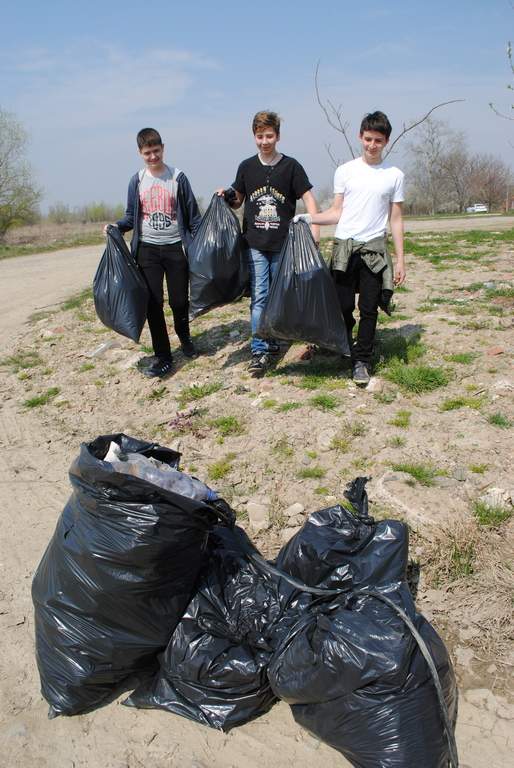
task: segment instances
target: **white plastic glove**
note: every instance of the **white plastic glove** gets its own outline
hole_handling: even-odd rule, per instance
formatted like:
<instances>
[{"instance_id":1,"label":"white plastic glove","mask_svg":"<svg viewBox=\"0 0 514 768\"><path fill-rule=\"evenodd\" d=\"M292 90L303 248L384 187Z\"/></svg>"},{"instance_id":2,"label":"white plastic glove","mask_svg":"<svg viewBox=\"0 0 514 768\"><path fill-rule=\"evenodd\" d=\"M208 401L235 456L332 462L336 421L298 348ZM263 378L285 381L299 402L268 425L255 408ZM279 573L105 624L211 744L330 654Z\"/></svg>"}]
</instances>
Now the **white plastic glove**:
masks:
<instances>
[{"instance_id":1,"label":"white plastic glove","mask_svg":"<svg viewBox=\"0 0 514 768\"><path fill-rule=\"evenodd\" d=\"M307 213L303 213L305 214L299 214L294 216L293 221L293 223L297 223L300 221L305 221L309 226L312 222L312 218L311 214Z\"/></svg>"}]
</instances>

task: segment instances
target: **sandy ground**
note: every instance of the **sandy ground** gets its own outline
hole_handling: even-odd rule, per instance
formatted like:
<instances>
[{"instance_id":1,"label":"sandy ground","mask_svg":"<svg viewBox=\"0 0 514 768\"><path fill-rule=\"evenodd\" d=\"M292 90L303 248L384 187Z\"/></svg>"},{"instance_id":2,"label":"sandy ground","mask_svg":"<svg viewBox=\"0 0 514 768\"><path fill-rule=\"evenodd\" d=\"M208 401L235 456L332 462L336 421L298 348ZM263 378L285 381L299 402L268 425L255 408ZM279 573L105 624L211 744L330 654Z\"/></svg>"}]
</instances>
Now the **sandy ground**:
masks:
<instances>
[{"instance_id":1,"label":"sandy ground","mask_svg":"<svg viewBox=\"0 0 514 768\"><path fill-rule=\"evenodd\" d=\"M364 471L374 476L369 493L376 512L401 513L416 530L451 517L467 517L471 501L487 486L514 487L511 431L495 429L484 418L488 411L499 410L513 418L511 399L512 371L513 332L508 316L485 318L483 305L472 315L476 329L451 306L437 305L421 315L416 308L427 298L427 282L435 283L434 293L482 280L511 281L512 248L502 245L486 264L472 263L440 273L421 260L411 261L410 293L399 296L404 317L386 330L421 326L430 361L440 361L448 351L473 351L477 359L442 392L413 397L392 389L379 378L378 398L345 382L327 390L342 399L336 411L322 412L308 405L314 392L300 387L309 364L297 362L301 348L291 347L284 360L285 375L254 381L246 375L247 304L219 309L196 322L194 329L202 357L190 364L177 353L178 373L164 383L145 381L132 366L140 348L100 327L90 304L75 312L60 312L30 324L29 315L88 285L102 249L91 247L0 262L0 336L3 358L19 350L37 349L45 363L37 368L19 371L7 366L0 368L0 505L3 510L1 548L0 619L2 650L0 657L0 766L26 768L179 768L311 768L314 762L332 768L347 766L345 759L296 726L286 705L276 705L268 715L225 735L162 712L131 710L116 701L88 715L48 721L34 661L34 628L30 595L31 579L69 492L66 471L81 441L109 431L122 431L174 445L183 451L185 468L205 477L212 462L232 452L238 457L221 488L247 525L244 509L249 499L261 499L272 507L271 528L255 537L260 548L271 556L292 531L284 530L283 509L300 500L308 512L325 505L317 489L321 482L335 498L349 478ZM421 578L420 608L439 628L452 650L461 687L458 738L462 768L507 768L514 752L514 711L510 696L514 657L473 644L479 627L491 626L485 604L495 596L486 590L478 603L474 590L428 589ZM178 435L166 425L180 409L176 399L188 384L219 381L221 389L201 402L209 412L198 417L194 430ZM449 470L442 484L428 488L407 484L400 474L388 476L391 459L425 459ZM361 438L354 436L350 453L341 455L329 448L331 436L348 423L374 439L375 455L369 460ZM442 399L460 394L485 391L490 398L482 412L467 408L442 413L438 407ZM246 426L243 435L219 439L206 418L235 413ZM513 528L511 523L492 539L491 556L510 557ZM23 406L24 399L55 385L60 395L46 407L30 410ZM296 480L297 462L302 467L313 461L327 468L324 480ZM399 409L411 410L412 429L405 433L386 425ZM292 459L272 457L272 447L284 435L295 451ZM88 357L105 339L120 342L101 357ZM298 400L299 410L278 412L279 404ZM391 448L390 439L394 434L405 439L404 448ZM488 468L476 476L466 468L479 462ZM413 548L423 547L423 539L414 537Z\"/></svg>"}]
</instances>

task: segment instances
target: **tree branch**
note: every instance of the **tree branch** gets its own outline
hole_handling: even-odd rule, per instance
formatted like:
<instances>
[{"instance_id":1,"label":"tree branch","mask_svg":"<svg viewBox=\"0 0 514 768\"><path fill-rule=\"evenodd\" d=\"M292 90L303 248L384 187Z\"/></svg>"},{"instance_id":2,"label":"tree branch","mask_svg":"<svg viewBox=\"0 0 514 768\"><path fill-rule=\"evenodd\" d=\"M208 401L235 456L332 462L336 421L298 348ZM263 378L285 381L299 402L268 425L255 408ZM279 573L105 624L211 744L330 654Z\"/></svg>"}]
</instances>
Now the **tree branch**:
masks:
<instances>
[{"instance_id":1,"label":"tree branch","mask_svg":"<svg viewBox=\"0 0 514 768\"><path fill-rule=\"evenodd\" d=\"M384 158L388 156L398 141L410 131L415 128L428 119L431 114L437 109L450 104L457 103L465 101L464 99L455 99L449 101L438 104L433 107L419 120L407 127L404 126L403 130L396 138L388 148L387 152L384 154Z\"/></svg>"},{"instance_id":2,"label":"tree branch","mask_svg":"<svg viewBox=\"0 0 514 768\"><path fill-rule=\"evenodd\" d=\"M315 90L318 103L320 107L325 115L327 121L333 129L342 134L352 157L355 158L355 152L349 140L347 132L349 123L344 123L342 119L342 109L340 105L337 110L330 101L327 101L328 106L332 111L335 117L335 123L327 107L321 98L320 94L318 81L319 73L320 60L317 61L315 72Z\"/></svg>"}]
</instances>

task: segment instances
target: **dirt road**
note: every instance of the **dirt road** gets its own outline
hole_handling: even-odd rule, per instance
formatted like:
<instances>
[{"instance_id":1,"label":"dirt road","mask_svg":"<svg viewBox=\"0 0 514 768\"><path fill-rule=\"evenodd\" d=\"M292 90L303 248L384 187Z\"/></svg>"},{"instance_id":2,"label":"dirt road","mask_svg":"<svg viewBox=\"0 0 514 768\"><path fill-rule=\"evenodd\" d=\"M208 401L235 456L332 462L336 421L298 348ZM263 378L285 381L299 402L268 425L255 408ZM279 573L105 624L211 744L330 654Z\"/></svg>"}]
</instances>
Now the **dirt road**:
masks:
<instances>
[{"instance_id":1,"label":"dirt road","mask_svg":"<svg viewBox=\"0 0 514 768\"><path fill-rule=\"evenodd\" d=\"M223 388L208 402L213 415L230 413L222 409L240 407L239 418L252 414L253 426L246 434L218 442L212 428L202 441L184 435L184 456L193 454L200 474L213 458L222 458L229 448L251 458L261 489L276 481L283 507L300 498L310 510L323 504L311 480L298 484L293 466L276 480L272 476L268 452L280 428L286 432L302 461L302 445L316 449L317 461L327 466L325 484L332 484L331 472L359 458L359 440L352 444L351 455L335 456L322 442L335 420L343 424L348 417L374 437L380 455L369 474L380 472L401 451L385 446L392 429L383 425L402 407L412 410L413 429L405 434L406 451L444 467L465 469L472 461L490 464L490 479L498 485L510 460L504 445L510 433L494 430L476 410L441 412L436 394L418 400L399 394L393 402L348 386L344 412L308 410L310 393L291 384L292 374L257 382L247 379L244 337L247 305L200 320L205 355L177 373L156 397L153 385L126 364L137 350L129 341L81 371L87 352L105 338L90 306L87 321L62 312L35 327L26 323L31 313L58 302L89 285L103 247L97 246L0 261L0 358L19 348L37 348L45 362L37 371L22 372L0 368L0 508L3 512L0 560L0 630L2 637L0 660L0 768L253 768L311 768L314 763L329 768L348 768L345 759L295 725L287 705L279 704L266 716L224 735L163 712L134 710L120 706L121 699L86 715L48 721L34 661L34 625L30 591L31 579L69 492L66 471L82 439L113 429L142 435L177 409L175 395L190 382L223 379L232 383L230 398ZM466 645L467 624L459 641L457 663L460 674L468 673L472 684L461 693L458 728L461 768L506 768L512 758L514 709L498 691L504 667L491 672L489 689L473 671L473 653ZM513 346L508 328L478 327L478 331L460 331L460 348L477 354L471 391L509 378L506 353ZM442 477L447 486L413 487L397 479L393 484L408 506L417 505L431 511L452 503L462 507L464 490L477 478L483 484L489 475L469 476L467 480ZM448 350L456 323L470 321L445 304L423 315L426 342L434 356ZM414 321L429 279L447 283L451 274L462 283L460 273L437 272L427 263L417 263L402 302ZM464 281L504 279L508 267L506 255L494 267L471 266ZM29 410L22 406L24 399L52 386L61 387L60 400L44 408ZM475 217L473 225L496 230L510 221L500 217ZM279 413L273 404L300 400L303 410ZM463 229L469 220L444 220L444 229ZM506 351L494 357L494 364L484 351L496 344ZM409 222L406 229L424 231L427 221ZM244 468L235 467L233 480L243 486ZM462 413L467 413L465 433L459 434ZM453 396L462 394L456 381L450 391ZM508 409L500 396L496 408ZM266 434L272 421L276 435ZM448 599L441 589L436 601ZM433 231L442 221L428 223Z\"/></svg>"}]
</instances>

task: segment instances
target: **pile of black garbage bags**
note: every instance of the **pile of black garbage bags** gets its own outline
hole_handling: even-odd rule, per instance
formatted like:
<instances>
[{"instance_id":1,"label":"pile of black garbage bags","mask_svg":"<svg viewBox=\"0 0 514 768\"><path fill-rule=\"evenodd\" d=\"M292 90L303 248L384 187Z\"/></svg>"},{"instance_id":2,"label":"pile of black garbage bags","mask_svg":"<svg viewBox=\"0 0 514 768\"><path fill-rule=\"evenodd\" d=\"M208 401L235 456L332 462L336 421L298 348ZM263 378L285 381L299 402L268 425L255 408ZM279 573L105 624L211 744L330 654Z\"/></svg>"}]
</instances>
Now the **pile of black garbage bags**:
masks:
<instances>
[{"instance_id":1,"label":"pile of black garbage bags","mask_svg":"<svg viewBox=\"0 0 514 768\"><path fill-rule=\"evenodd\" d=\"M69 472L73 491L33 580L36 627L36 653L43 694L53 716L82 713L119 695L122 690L134 690L125 703L133 707L160 708L224 731L265 713L279 697L290 704L295 720L360 768L441 768L458 765L454 737L458 701L454 674L445 646L431 625L416 610L407 582L408 536L406 524L392 520L374 521L368 514L365 478L357 478L347 490L348 507L338 505L312 513L298 533L282 548L275 562L265 561L235 520L233 512L223 500L199 501L160 488L140 478L118 472L104 459L113 440L122 448L178 467L179 453L119 434L102 436L82 447Z\"/></svg>"}]
</instances>

